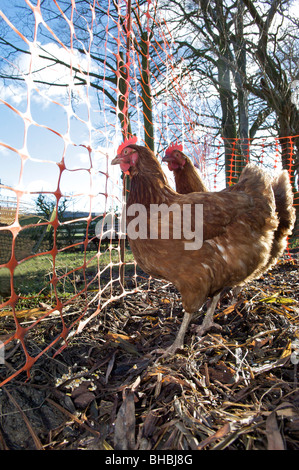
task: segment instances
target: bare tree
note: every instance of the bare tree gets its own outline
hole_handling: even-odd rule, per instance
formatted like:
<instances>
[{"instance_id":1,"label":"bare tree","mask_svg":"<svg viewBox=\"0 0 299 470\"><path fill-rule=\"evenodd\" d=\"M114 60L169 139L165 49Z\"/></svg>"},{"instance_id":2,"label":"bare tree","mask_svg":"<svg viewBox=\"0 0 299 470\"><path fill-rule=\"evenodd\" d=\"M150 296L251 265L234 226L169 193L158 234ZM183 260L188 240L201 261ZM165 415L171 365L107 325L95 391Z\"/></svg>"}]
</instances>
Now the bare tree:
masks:
<instances>
[{"instance_id":1,"label":"bare tree","mask_svg":"<svg viewBox=\"0 0 299 470\"><path fill-rule=\"evenodd\" d=\"M83 0L76 4L76 10L69 1L62 0L59 5L60 11L50 0L43 0L41 9L43 17L49 28L39 31L40 36L44 40L37 43L39 50L39 58L45 61L44 69L50 69L55 65L59 65L72 73L72 77L75 88L88 85L98 93L99 107L103 105L103 94L107 108L107 117L117 113L122 130L126 130L130 135L137 130L132 128L132 121L136 108L136 96L129 87L130 74L137 74L137 80L139 87L140 102L144 119L144 141L154 151L153 108L151 91L152 82L151 78L152 74L158 75L157 68L162 67L161 60L153 47L149 56L150 45L154 39L155 9L145 16L146 10L151 7L146 0L142 0L134 5L129 5L127 9L119 6L117 2L111 2L107 12L108 4ZM6 81L23 82L26 77L24 73L13 65L13 58L19 55L30 55L31 51L19 41L13 40L0 32L0 52L6 64L5 68L0 69L0 78ZM93 62L92 70L85 70L83 63L79 67L52 54L42 44L46 41L59 44L59 40L67 47L75 50L84 57L87 53ZM16 21L21 30L25 29L31 36L35 26L35 19L29 7L16 5L22 13L17 16ZM33 83L68 89L70 82L61 80L57 83L52 83L46 80L45 75L40 79L40 70L31 70ZM137 63L141 65L133 70L132 65L128 57L137 53ZM72 16L75 33L72 37L66 19ZM97 18L94 22L92 7ZM127 104L128 98L131 105L129 110ZM3 22L5 28L9 30L8 26ZM10 68L6 65L10 62L12 64Z\"/></svg>"},{"instance_id":2,"label":"bare tree","mask_svg":"<svg viewBox=\"0 0 299 470\"><path fill-rule=\"evenodd\" d=\"M292 84L298 73L298 34L299 18L295 19L287 15L288 1L276 0L267 2L265 11L259 11L251 0L242 0L251 16L252 20L258 31L258 41L251 42L250 47L251 53L255 59L260 71L260 87L253 86L248 80L245 85L248 90L266 101L268 108L275 112L275 127L277 131L281 148L283 168L289 170L295 195L295 204L297 211L297 225L299 219L298 215L299 211L299 183L298 179L299 169L299 109L292 98ZM285 45L288 45L288 49L293 56L286 58L284 54ZM283 26L284 16L288 17L288 26Z\"/></svg>"},{"instance_id":3,"label":"bare tree","mask_svg":"<svg viewBox=\"0 0 299 470\"><path fill-rule=\"evenodd\" d=\"M172 0L171 4L167 3L167 8L172 7L173 14L170 20L172 24L177 48L176 53L179 58L182 54L186 62L186 66L191 71L198 94L205 94L207 89L214 87L220 104L220 113L214 105L216 123L221 116L221 124L218 128L225 144L225 163L227 182L237 178L246 161L248 152L248 140L262 125L269 114L256 109L255 105L250 102L248 90L243 86L247 76L248 56L245 45L244 6L241 1L231 3L220 0L209 1L199 0L191 2L187 1ZM180 33L184 29L189 33L185 35Z\"/></svg>"},{"instance_id":4,"label":"bare tree","mask_svg":"<svg viewBox=\"0 0 299 470\"><path fill-rule=\"evenodd\" d=\"M217 92L221 111L221 134L225 142L225 162L227 182L231 180L231 175L237 178L246 160L248 138L252 139L263 129L273 136L278 136L281 147L282 166L289 170L295 195L295 202L298 211L299 119L299 110L292 98L292 84L298 75L298 17L294 19L288 11L290 4L289 0L267 0L259 3L248 0L238 0L231 2L224 0L174 0L165 3L165 8L172 10L169 19L175 40L177 61L183 55L188 69L192 71L192 77L197 83L199 94L206 93L202 85L208 80ZM287 49L289 54L284 54Z\"/></svg>"}]
</instances>

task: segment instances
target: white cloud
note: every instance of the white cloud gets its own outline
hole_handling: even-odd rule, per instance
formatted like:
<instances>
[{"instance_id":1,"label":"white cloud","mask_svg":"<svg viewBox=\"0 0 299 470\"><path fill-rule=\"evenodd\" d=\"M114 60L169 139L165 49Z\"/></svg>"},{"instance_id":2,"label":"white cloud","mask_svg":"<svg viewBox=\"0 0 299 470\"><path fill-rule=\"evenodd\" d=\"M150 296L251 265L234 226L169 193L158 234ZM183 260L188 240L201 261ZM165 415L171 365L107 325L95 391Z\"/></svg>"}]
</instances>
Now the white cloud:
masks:
<instances>
[{"instance_id":1,"label":"white cloud","mask_svg":"<svg viewBox=\"0 0 299 470\"><path fill-rule=\"evenodd\" d=\"M7 156L9 156L11 151L4 145L0 142L0 155Z\"/></svg>"},{"instance_id":2,"label":"white cloud","mask_svg":"<svg viewBox=\"0 0 299 470\"><path fill-rule=\"evenodd\" d=\"M32 156L26 162L20 183L16 185L16 189L24 190L24 197L30 200L41 191L52 192L56 190L59 178L59 168L52 164L53 169L45 165L46 160L37 159L38 155L52 161L43 148L45 141L42 137L42 130L57 129L65 139L66 150L65 154L66 168L61 175L60 188L65 196L71 197L75 195L95 204L97 201L97 211L102 211L104 202L110 193L108 206L111 206L122 197L120 170L118 166L111 166L110 162L116 153L117 144L114 133L107 135L107 146L112 140L113 148L97 146L99 136L104 140L102 133L95 128L102 116L94 111L99 109L94 93L90 89L87 95L87 86L75 86L70 68L54 62L54 58L83 72L96 69L88 56L66 49L55 43L50 42L42 45L39 43L31 45L30 54L20 54L14 58L14 62L5 67L4 73L22 77L24 81L11 80L0 83L0 98L15 107L27 126L29 122L35 126L26 128L28 153ZM56 142L46 150L62 157L61 149ZM81 147L83 144L92 146L91 165L88 149ZM69 98L70 91L76 108L71 108ZM61 104L63 112L59 114L57 107L50 104ZM6 154L7 150L0 144L0 153ZM32 128L36 129L36 134L32 134ZM60 158L55 157L55 164Z\"/></svg>"},{"instance_id":3,"label":"white cloud","mask_svg":"<svg viewBox=\"0 0 299 470\"><path fill-rule=\"evenodd\" d=\"M42 179L37 179L31 182L30 182L26 188L26 192L29 193L39 192L46 191L53 191L53 186L49 181ZM17 189L20 189L25 190L21 186Z\"/></svg>"},{"instance_id":4,"label":"white cloud","mask_svg":"<svg viewBox=\"0 0 299 470\"><path fill-rule=\"evenodd\" d=\"M27 99L27 93L32 89L38 89L39 93L34 93L32 97L45 107L50 100L57 100L62 103L66 104L70 91L80 101L84 101L86 97L83 86L75 87L74 72L71 68L78 70L77 74L81 75L88 82L88 77L85 72L92 66L87 55L82 55L76 50L72 51L51 42L43 45L38 42L36 43L31 43L30 54L19 54L12 63L7 64L2 70L3 74L15 76L21 76L26 82L7 81L1 85L0 97L5 101L12 102L16 105Z\"/></svg>"}]
</instances>

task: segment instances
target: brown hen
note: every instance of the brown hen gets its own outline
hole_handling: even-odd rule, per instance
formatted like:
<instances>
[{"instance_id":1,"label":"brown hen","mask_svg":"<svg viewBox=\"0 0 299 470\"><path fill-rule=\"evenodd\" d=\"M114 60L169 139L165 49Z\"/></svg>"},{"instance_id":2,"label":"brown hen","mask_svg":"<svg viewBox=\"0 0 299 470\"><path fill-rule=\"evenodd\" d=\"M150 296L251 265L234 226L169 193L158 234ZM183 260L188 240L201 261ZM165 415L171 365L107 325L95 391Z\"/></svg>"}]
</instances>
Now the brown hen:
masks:
<instances>
[{"instance_id":1,"label":"brown hen","mask_svg":"<svg viewBox=\"0 0 299 470\"><path fill-rule=\"evenodd\" d=\"M154 277L165 279L173 283L181 294L183 307L185 311L182 323L176 338L167 352L172 353L184 345L184 338L193 313L199 309L208 297L212 297L212 307L223 288L243 284L245 280L261 266L268 262L270 250L278 222L275 212L275 202L270 180L266 173L254 165L247 165L243 171L238 182L231 191L179 194L169 186L157 158L150 150L129 141L121 146L112 164L120 164L121 169L131 176L130 190L127 202L127 232L130 245L137 263L144 271ZM153 222L152 209L157 216L157 208L161 210L156 218L157 226L153 231ZM168 224L169 236L165 238L165 230ZM165 208L169 210L169 217L165 217ZM139 218L141 211L145 217ZM180 236L178 239L178 228L180 228ZM201 241L198 247L199 234Z\"/></svg>"},{"instance_id":2,"label":"brown hen","mask_svg":"<svg viewBox=\"0 0 299 470\"><path fill-rule=\"evenodd\" d=\"M292 233L296 218L296 212L293 203L293 193L287 170L283 170L279 175L272 180L272 187L274 194L276 211L278 216L279 224L275 233L268 261L261 271L258 269L251 278L256 277L266 270L270 269L278 260L282 255L286 248L288 238ZM181 194L187 194L193 192L207 191L207 190L200 176L189 157L183 153L183 146L179 144L172 144L166 151L162 161L168 163L168 169L174 172L176 191ZM222 191L232 191L230 186Z\"/></svg>"},{"instance_id":3,"label":"brown hen","mask_svg":"<svg viewBox=\"0 0 299 470\"><path fill-rule=\"evenodd\" d=\"M182 145L174 144L166 149L165 155L162 159L163 162L167 162L169 170L173 172L175 180L176 191L181 194L187 194L193 192L207 192L208 190L205 185L200 175L197 171L189 157L183 153L183 149Z\"/></svg>"}]
</instances>

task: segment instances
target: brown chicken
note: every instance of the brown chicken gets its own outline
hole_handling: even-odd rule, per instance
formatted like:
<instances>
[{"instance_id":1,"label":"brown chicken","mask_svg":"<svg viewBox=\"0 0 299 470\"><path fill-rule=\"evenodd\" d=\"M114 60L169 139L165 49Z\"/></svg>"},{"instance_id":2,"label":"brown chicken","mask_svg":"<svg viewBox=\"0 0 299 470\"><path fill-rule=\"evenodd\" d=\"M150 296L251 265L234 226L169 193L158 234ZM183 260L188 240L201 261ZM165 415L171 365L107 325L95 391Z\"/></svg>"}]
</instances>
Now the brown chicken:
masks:
<instances>
[{"instance_id":1,"label":"brown chicken","mask_svg":"<svg viewBox=\"0 0 299 470\"><path fill-rule=\"evenodd\" d=\"M189 157L183 153L183 146L180 144L173 144L166 149L165 155L162 159L163 162L167 162L169 170L173 172L175 180L176 191L181 194L187 194L193 192L207 192L208 190L205 185L200 175L197 171Z\"/></svg>"},{"instance_id":2,"label":"brown chicken","mask_svg":"<svg viewBox=\"0 0 299 470\"><path fill-rule=\"evenodd\" d=\"M287 170L283 170L277 177L272 180L272 187L274 194L276 210L278 216L279 224L275 233L268 261L266 265L262 264L262 270L257 270L251 278L256 277L272 267L282 255L287 246L288 237L292 232L295 223L296 213L293 203L293 193ZM183 146L180 144L174 144L168 147L162 160L163 162L167 162L169 170L173 171L175 179L176 191L181 194L187 194L193 192L207 191L203 182L199 174L196 170L191 160L183 152ZM222 191L230 191L230 188L227 188Z\"/></svg>"},{"instance_id":3,"label":"brown chicken","mask_svg":"<svg viewBox=\"0 0 299 470\"><path fill-rule=\"evenodd\" d=\"M206 192L186 194L179 194L169 186L159 163L154 154L146 148L135 144L135 138L123 143L111 164L120 164L121 170L130 175L130 190L127 202L127 234L132 251L138 265L147 273L154 277L165 279L173 283L181 294L183 307L185 311L181 326L174 342L166 353L172 353L183 346L185 334L193 314L200 308L208 297L212 297L212 303L204 321L206 327L212 318L213 311L223 288L242 284L260 266L267 263L274 235L278 223L275 213L275 205L273 191L267 174L254 165L247 165L241 175L239 182L227 192ZM165 231L168 227L170 236L165 236ZM166 215L162 212L165 208L169 211ZM177 234L180 227L180 238Z\"/></svg>"}]
</instances>

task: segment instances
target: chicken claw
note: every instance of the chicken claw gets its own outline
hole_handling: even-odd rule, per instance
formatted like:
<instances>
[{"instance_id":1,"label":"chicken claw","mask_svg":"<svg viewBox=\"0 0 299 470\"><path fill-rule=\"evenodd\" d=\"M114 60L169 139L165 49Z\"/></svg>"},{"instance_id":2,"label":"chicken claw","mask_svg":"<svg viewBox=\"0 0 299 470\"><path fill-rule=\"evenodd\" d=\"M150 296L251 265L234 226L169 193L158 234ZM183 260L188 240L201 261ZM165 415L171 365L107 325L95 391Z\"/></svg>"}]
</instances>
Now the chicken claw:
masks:
<instances>
[{"instance_id":1,"label":"chicken claw","mask_svg":"<svg viewBox=\"0 0 299 470\"><path fill-rule=\"evenodd\" d=\"M175 354L178 350L183 348L184 346L184 340L186 332L193 315L185 311L182 323L175 339L175 340L172 345L165 349L156 349L151 352L151 354L155 353L162 354L159 359L168 357Z\"/></svg>"},{"instance_id":2,"label":"chicken claw","mask_svg":"<svg viewBox=\"0 0 299 470\"><path fill-rule=\"evenodd\" d=\"M201 337L202 336L213 327L220 329L222 329L223 328L219 325L213 322L213 316L217 305L220 298L220 293L217 294L212 297L212 301L207 311L203 322L200 326L196 328L196 332L197 336Z\"/></svg>"},{"instance_id":3,"label":"chicken claw","mask_svg":"<svg viewBox=\"0 0 299 470\"><path fill-rule=\"evenodd\" d=\"M204 336L206 332L207 332L212 328L216 328L220 330L222 330L222 326L210 320L208 323L207 321L205 325L203 322L203 324L196 328L196 336L200 338L200 337Z\"/></svg>"}]
</instances>

